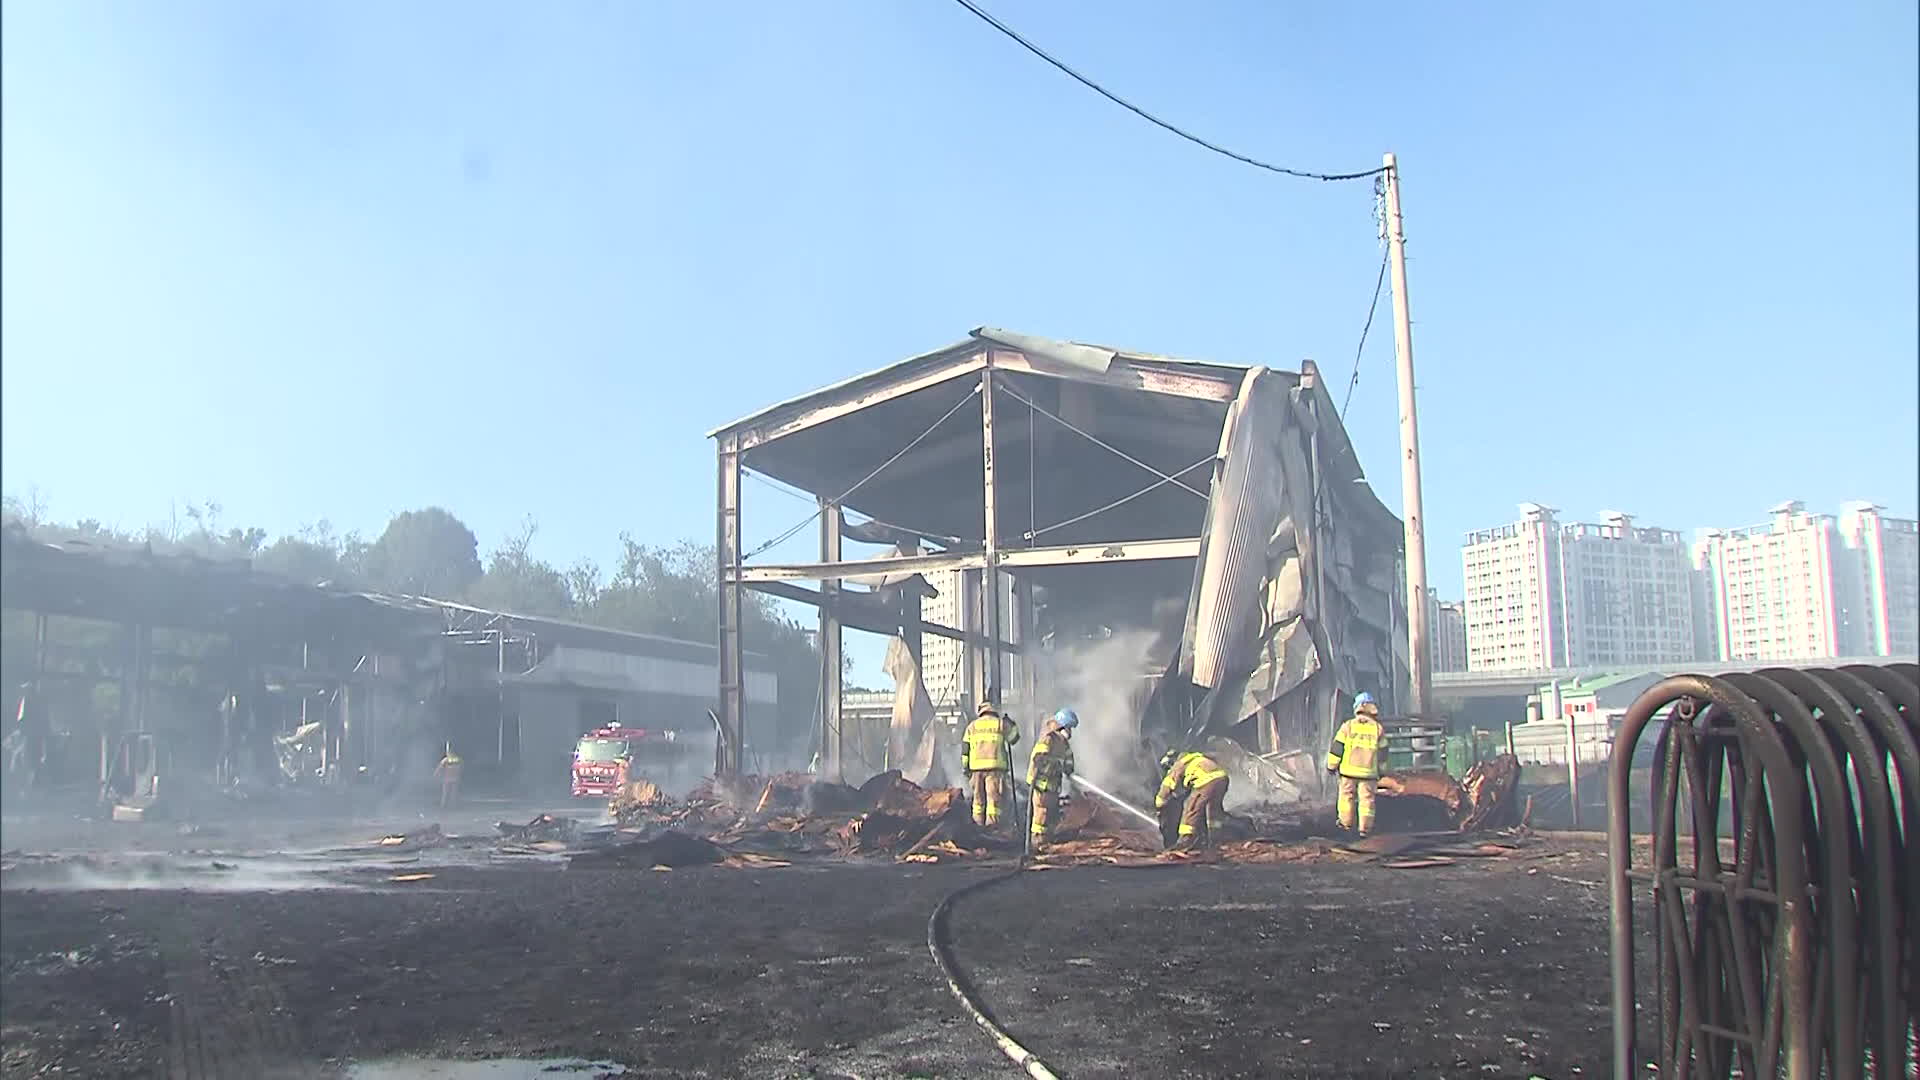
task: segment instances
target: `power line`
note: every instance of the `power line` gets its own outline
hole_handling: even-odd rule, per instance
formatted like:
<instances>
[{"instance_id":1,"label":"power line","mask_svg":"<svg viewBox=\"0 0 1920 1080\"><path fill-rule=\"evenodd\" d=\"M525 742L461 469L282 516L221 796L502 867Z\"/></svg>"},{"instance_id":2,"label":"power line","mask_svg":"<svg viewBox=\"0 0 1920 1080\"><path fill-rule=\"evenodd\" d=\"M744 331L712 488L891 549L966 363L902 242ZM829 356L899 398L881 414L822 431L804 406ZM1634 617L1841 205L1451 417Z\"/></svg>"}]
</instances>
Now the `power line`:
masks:
<instances>
[{"instance_id":1,"label":"power line","mask_svg":"<svg viewBox=\"0 0 1920 1080\"><path fill-rule=\"evenodd\" d=\"M1033 401L1008 387L997 387L998 391L1028 406L1041 415L1158 477L1163 481L1173 483L1203 500L1208 500L1208 495L1179 479L1176 475L1167 473L1129 454L1110 443L1080 428L1042 407L1037 406Z\"/></svg>"},{"instance_id":2,"label":"power line","mask_svg":"<svg viewBox=\"0 0 1920 1080\"><path fill-rule=\"evenodd\" d=\"M1328 181L1363 180L1386 172L1385 166L1362 172L1338 174L1329 174L1298 170L1271 164L1231 150L1202 138L1150 113L1113 93L1040 48L970 0L955 0L963 7L989 25L1047 63L1103 97L1164 130L1215 153L1263 170L1295 177Z\"/></svg>"},{"instance_id":3,"label":"power line","mask_svg":"<svg viewBox=\"0 0 1920 1080\"><path fill-rule=\"evenodd\" d=\"M1340 417L1343 421L1359 378L1359 364L1370 329L1375 317L1388 265L1388 254L1384 250L1369 310L1357 348L1351 378L1340 409Z\"/></svg>"}]
</instances>

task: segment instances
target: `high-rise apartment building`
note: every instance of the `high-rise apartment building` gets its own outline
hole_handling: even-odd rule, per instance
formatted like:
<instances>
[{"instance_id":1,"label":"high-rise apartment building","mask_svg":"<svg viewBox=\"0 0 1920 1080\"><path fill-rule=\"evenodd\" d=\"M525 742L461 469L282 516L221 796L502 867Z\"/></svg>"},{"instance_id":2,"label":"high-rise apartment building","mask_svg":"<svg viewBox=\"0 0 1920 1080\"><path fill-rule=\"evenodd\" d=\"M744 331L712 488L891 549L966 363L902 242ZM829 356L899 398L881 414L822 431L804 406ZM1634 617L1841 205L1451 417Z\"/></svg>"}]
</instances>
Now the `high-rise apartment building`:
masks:
<instances>
[{"instance_id":1,"label":"high-rise apartment building","mask_svg":"<svg viewBox=\"0 0 1920 1080\"><path fill-rule=\"evenodd\" d=\"M1718 660L1768 661L1913 654L1920 646L1920 524L1910 520L1885 518L1872 503L1849 503L1840 517L1807 513L1802 502L1788 501L1774 508L1770 523L1742 529L1702 531L1694 546L1693 562L1700 577L1697 606L1711 617Z\"/></svg>"},{"instance_id":2,"label":"high-rise apartment building","mask_svg":"<svg viewBox=\"0 0 1920 1080\"><path fill-rule=\"evenodd\" d=\"M1843 595L1848 583L1835 521L1831 516L1806 513L1803 503L1791 500L1773 508L1771 522L1746 528L1704 530L1695 541L1694 563L1706 577L1709 602L1714 615L1718 658L1733 661L1795 660L1843 656Z\"/></svg>"},{"instance_id":3,"label":"high-rise apartment building","mask_svg":"<svg viewBox=\"0 0 1920 1080\"><path fill-rule=\"evenodd\" d=\"M1879 507L1867 502L1845 503L1837 522L1840 542L1847 556L1845 601L1847 610L1843 635L1847 653L1858 656L1912 655L1920 651L1920 521L1884 518Z\"/></svg>"},{"instance_id":4,"label":"high-rise apartment building","mask_svg":"<svg viewBox=\"0 0 1920 1080\"><path fill-rule=\"evenodd\" d=\"M1694 600L1689 580L1686 547L1677 532L1634 526L1630 515L1610 511L1602 524L1558 522L1554 509L1523 503L1520 521L1468 535L1463 551L1466 586L1464 606L1468 670L1540 670L1559 667L1666 663L1694 658Z\"/></svg>"},{"instance_id":5,"label":"high-rise apartment building","mask_svg":"<svg viewBox=\"0 0 1920 1080\"><path fill-rule=\"evenodd\" d=\"M1429 621L1432 655L1432 672L1467 672L1467 644L1465 606L1461 601L1440 601L1435 590L1429 589Z\"/></svg>"},{"instance_id":6,"label":"high-rise apartment building","mask_svg":"<svg viewBox=\"0 0 1920 1080\"><path fill-rule=\"evenodd\" d=\"M930 699L937 710L960 704L966 689L962 658L964 650L962 642L946 637L925 634L922 645L922 677ZM960 628L966 628L963 612L963 587L966 579L962 571L948 570L924 575L939 595L922 600L922 617L925 621ZM1018 642L1020 632L1012 623L1014 610L1012 580L1009 575L1001 574L1001 609L1007 624L1002 627L1003 640Z\"/></svg>"}]
</instances>

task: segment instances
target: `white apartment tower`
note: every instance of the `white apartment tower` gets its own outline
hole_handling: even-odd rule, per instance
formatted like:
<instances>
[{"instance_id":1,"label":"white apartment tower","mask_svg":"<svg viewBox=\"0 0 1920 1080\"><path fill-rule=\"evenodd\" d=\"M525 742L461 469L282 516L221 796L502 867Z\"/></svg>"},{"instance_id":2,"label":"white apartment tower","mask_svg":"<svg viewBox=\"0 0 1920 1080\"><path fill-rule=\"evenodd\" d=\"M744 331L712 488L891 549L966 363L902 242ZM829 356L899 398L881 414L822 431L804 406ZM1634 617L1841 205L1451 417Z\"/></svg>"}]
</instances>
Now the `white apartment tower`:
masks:
<instances>
[{"instance_id":1,"label":"white apartment tower","mask_svg":"<svg viewBox=\"0 0 1920 1080\"><path fill-rule=\"evenodd\" d=\"M1843 611L1849 580L1838 529L1832 516L1808 514L1801 502L1791 500L1773 508L1771 523L1740 529L1703 531L1695 541L1693 562L1705 579L1705 606L1714 620L1718 659L1747 662L1828 658L1847 654Z\"/></svg>"},{"instance_id":2,"label":"white apartment tower","mask_svg":"<svg viewBox=\"0 0 1920 1080\"><path fill-rule=\"evenodd\" d=\"M1686 547L1676 532L1634 526L1629 515L1609 511L1601 524L1559 522L1553 509L1536 504L1522 504L1520 521L1468 535L1463 551L1466 584L1465 627L1469 671L1538 670L1561 667L1667 663L1694 658L1694 599L1689 580Z\"/></svg>"},{"instance_id":3,"label":"white apartment tower","mask_svg":"<svg viewBox=\"0 0 1920 1080\"><path fill-rule=\"evenodd\" d=\"M1844 504L1837 525L1841 545L1846 555L1844 645L1849 656L1900 656L1920 653L1920 522L1882 517L1881 508L1865 501Z\"/></svg>"},{"instance_id":4,"label":"white apartment tower","mask_svg":"<svg viewBox=\"0 0 1920 1080\"><path fill-rule=\"evenodd\" d=\"M922 681L936 710L960 705L967 690L962 662L963 642L942 636L924 635L922 641ZM922 617L925 621L969 630L963 603L966 576L958 569L925 574L926 579L939 593L922 601ZM1006 624L1002 629L1003 640L1018 642L1020 630L1014 624L1014 595L1011 575L1001 574L1001 608ZM1017 661L1009 666L1018 670Z\"/></svg>"},{"instance_id":5,"label":"white apartment tower","mask_svg":"<svg viewBox=\"0 0 1920 1080\"><path fill-rule=\"evenodd\" d=\"M1441 601L1434 590L1429 589L1429 623L1432 645L1432 669L1435 673L1468 671L1467 639L1465 607L1461 601Z\"/></svg>"}]
</instances>

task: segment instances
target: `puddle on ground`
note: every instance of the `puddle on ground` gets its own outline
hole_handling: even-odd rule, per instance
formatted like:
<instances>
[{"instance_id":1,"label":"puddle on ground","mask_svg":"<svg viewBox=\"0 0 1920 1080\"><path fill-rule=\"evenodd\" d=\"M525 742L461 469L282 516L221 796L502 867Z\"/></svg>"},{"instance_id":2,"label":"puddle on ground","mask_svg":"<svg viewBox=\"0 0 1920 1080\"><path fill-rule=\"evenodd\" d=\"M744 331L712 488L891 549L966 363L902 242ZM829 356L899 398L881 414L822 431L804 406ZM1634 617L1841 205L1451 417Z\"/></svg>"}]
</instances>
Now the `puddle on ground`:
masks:
<instances>
[{"instance_id":1,"label":"puddle on ground","mask_svg":"<svg viewBox=\"0 0 1920 1080\"><path fill-rule=\"evenodd\" d=\"M402 1058L358 1063L349 1066L345 1074L348 1080L598 1080L603 1077L627 1076L627 1068L615 1062L568 1058L467 1060Z\"/></svg>"}]
</instances>

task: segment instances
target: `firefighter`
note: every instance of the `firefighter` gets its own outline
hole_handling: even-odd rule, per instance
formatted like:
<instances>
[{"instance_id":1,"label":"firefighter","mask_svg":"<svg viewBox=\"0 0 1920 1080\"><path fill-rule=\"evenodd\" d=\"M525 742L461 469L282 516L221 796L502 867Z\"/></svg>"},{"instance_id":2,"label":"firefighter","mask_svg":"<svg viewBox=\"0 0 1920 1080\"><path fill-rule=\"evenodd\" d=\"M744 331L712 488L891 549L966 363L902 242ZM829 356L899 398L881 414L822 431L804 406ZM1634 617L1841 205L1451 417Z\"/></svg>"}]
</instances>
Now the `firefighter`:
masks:
<instances>
[{"instance_id":1,"label":"firefighter","mask_svg":"<svg viewBox=\"0 0 1920 1080\"><path fill-rule=\"evenodd\" d=\"M1012 750L1019 740L1018 726L1010 717L1002 716L991 702L984 702L978 707L976 719L964 729L962 740L962 765L967 777L975 825L990 829L998 825L1005 800L1008 774L1012 764Z\"/></svg>"},{"instance_id":2,"label":"firefighter","mask_svg":"<svg viewBox=\"0 0 1920 1080\"><path fill-rule=\"evenodd\" d=\"M1070 708L1062 708L1048 721L1031 751L1027 782L1033 791L1031 845L1036 851L1051 839L1052 832L1059 825L1062 811L1070 797L1069 789L1075 769L1070 737L1079 724L1077 714Z\"/></svg>"},{"instance_id":3,"label":"firefighter","mask_svg":"<svg viewBox=\"0 0 1920 1080\"><path fill-rule=\"evenodd\" d=\"M1363 839L1371 833L1375 817L1376 785L1383 772L1385 749L1384 729L1378 719L1378 708L1371 694L1362 691L1354 698L1354 714L1335 733L1326 761L1327 771L1338 776L1337 816L1341 829L1355 829L1357 803L1357 831Z\"/></svg>"},{"instance_id":4,"label":"firefighter","mask_svg":"<svg viewBox=\"0 0 1920 1080\"><path fill-rule=\"evenodd\" d=\"M1184 806L1178 827L1174 850L1188 850L1207 844L1213 824L1224 816L1224 801L1229 785L1228 773L1215 761L1203 753L1169 750L1160 761L1164 775L1155 802L1156 809L1165 809L1173 800L1184 797Z\"/></svg>"},{"instance_id":5,"label":"firefighter","mask_svg":"<svg viewBox=\"0 0 1920 1080\"><path fill-rule=\"evenodd\" d=\"M458 792L463 764L462 759L448 742L443 756L435 770L435 775L440 779L441 789L439 806L444 809L452 807L458 799Z\"/></svg>"}]
</instances>

